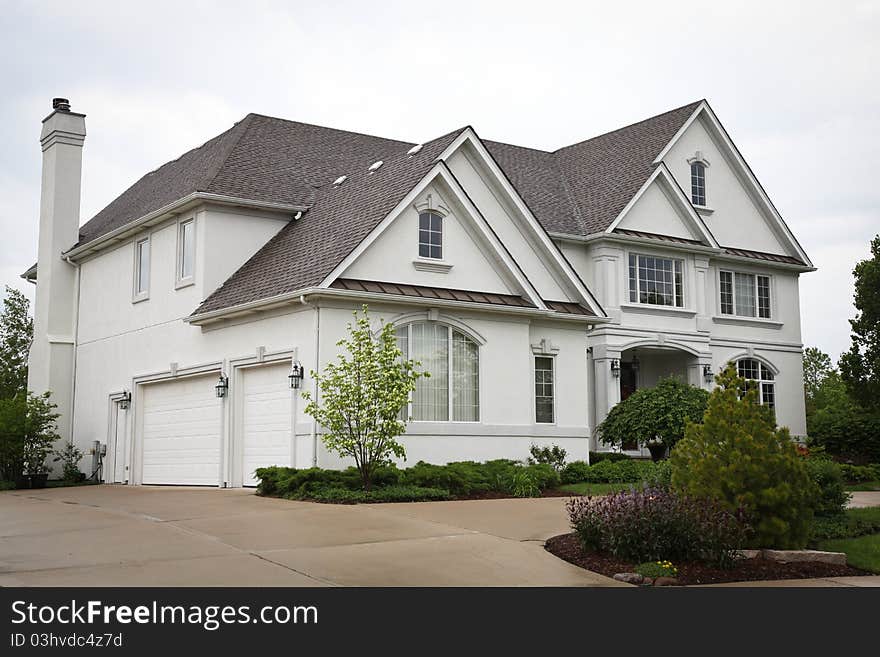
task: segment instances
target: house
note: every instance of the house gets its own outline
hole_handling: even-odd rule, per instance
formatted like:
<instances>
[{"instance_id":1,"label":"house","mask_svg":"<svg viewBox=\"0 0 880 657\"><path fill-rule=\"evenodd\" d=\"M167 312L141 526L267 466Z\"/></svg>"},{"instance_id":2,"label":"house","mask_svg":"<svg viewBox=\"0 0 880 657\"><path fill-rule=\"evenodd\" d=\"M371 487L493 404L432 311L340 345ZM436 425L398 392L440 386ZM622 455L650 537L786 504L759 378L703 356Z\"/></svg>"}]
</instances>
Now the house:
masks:
<instances>
[{"instance_id":1,"label":"house","mask_svg":"<svg viewBox=\"0 0 880 657\"><path fill-rule=\"evenodd\" d=\"M38 263L23 275L37 284L29 385L33 391L51 390L59 406L61 434L87 449L97 441L107 446L102 478L112 483L253 486L255 467L271 464L339 466L320 441L321 428L305 413L300 391L316 386L310 374L332 360L354 310L367 303L375 319L394 323L402 350L432 373L412 395L405 445L409 462L525 457L531 444L563 446L571 459L585 459L595 444L594 428L620 399L669 375L710 389L714 372L735 360L742 374L759 381L762 402L774 407L777 420L798 435L805 434L798 279L814 267L706 101L697 102L553 152L483 140L468 126L419 145L253 114L213 139L144 176L85 224L79 225L81 158L86 123L65 99L57 99L42 128L43 168Z\"/></svg>"}]
</instances>

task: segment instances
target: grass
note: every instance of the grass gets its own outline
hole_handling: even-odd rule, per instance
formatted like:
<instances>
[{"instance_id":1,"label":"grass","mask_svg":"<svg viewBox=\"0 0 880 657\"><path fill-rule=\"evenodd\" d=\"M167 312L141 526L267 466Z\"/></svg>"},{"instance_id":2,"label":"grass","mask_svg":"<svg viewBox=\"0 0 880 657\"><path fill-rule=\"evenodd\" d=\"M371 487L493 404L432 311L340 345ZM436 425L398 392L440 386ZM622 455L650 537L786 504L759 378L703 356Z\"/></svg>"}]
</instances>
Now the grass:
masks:
<instances>
[{"instance_id":1,"label":"grass","mask_svg":"<svg viewBox=\"0 0 880 657\"><path fill-rule=\"evenodd\" d=\"M880 534L873 534L856 538L844 539L833 539L820 542L818 547L823 550L846 553L848 564L854 567L880 574Z\"/></svg>"},{"instance_id":2,"label":"grass","mask_svg":"<svg viewBox=\"0 0 880 657\"><path fill-rule=\"evenodd\" d=\"M849 491L880 491L880 481L874 480L876 481L859 482L846 484L845 488Z\"/></svg>"},{"instance_id":3,"label":"grass","mask_svg":"<svg viewBox=\"0 0 880 657\"><path fill-rule=\"evenodd\" d=\"M632 483L600 483L580 482L582 483L568 484L560 486L559 490L579 495L603 495L629 489L637 485Z\"/></svg>"}]
</instances>

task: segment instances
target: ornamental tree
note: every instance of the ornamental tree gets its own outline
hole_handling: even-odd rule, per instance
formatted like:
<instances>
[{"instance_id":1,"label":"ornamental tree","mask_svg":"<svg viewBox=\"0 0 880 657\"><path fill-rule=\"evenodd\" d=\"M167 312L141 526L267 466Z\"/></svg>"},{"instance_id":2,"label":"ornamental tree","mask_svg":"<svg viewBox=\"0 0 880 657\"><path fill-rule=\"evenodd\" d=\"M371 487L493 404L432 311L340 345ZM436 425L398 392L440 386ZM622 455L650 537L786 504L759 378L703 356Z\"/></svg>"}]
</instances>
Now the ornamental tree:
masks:
<instances>
[{"instance_id":1,"label":"ornamental tree","mask_svg":"<svg viewBox=\"0 0 880 657\"><path fill-rule=\"evenodd\" d=\"M818 491L802 458L798 454L787 428L776 428L775 423L759 402L755 384L738 377L734 366L730 364L717 378L719 386L712 392L702 424L689 423L681 440L670 456L673 488L689 496L717 499L731 512L743 511L751 526L750 545L759 548L802 548L807 542Z\"/></svg>"},{"instance_id":2,"label":"ornamental tree","mask_svg":"<svg viewBox=\"0 0 880 657\"><path fill-rule=\"evenodd\" d=\"M29 301L21 292L6 286L3 308L0 312L0 399L7 399L25 391L27 383L27 364L29 351L33 337L33 319L28 315Z\"/></svg>"},{"instance_id":3,"label":"ornamental tree","mask_svg":"<svg viewBox=\"0 0 880 657\"><path fill-rule=\"evenodd\" d=\"M662 379L655 387L640 389L613 407L602 423L597 428L597 434L603 443L618 446L634 441L643 446L652 443L663 443L670 449L684 436L686 421L697 422L701 420L707 404L709 393L702 389L684 383L674 378Z\"/></svg>"},{"instance_id":4,"label":"ornamental tree","mask_svg":"<svg viewBox=\"0 0 880 657\"><path fill-rule=\"evenodd\" d=\"M405 359L397 344L393 325L384 322L376 333L371 330L368 307L364 305L360 317L355 310L355 322L347 325L349 336L336 344L342 349L336 361L328 364L323 373L311 372L320 392L315 399L308 391L302 395L308 401L305 411L324 427L323 442L327 449L342 456L354 459L365 489L370 490L374 472L380 466L388 463L392 456L405 458L405 450L396 438L405 432L406 424L401 414L418 379L430 373L417 371L421 363Z\"/></svg>"}]
</instances>

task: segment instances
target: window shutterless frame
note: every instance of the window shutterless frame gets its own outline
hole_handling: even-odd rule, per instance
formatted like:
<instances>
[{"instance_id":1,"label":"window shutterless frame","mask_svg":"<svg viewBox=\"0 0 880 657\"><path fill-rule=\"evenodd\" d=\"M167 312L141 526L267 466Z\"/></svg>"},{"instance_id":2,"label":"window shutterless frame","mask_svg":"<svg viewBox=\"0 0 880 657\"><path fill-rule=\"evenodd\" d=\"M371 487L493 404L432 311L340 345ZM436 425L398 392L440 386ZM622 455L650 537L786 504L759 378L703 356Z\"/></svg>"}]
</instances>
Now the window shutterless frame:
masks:
<instances>
[{"instance_id":1,"label":"window shutterless frame","mask_svg":"<svg viewBox=\"0 0 880 657\"><path fill-rule=\"evenodd\" d=\"M655 306L681 308L685 308L685 275L684 260L680 259L629 252L627 256L627 285L629 302Z\"/></svg>"},{"instance_id":2,"label":"window shutterless frame","mask_svg":"<svg viewBox=\"0 0 880 657\"><path fill-rule=\"evenodd\" d=\"M132 304L149 299L151 261L151 243L150 236L149 235L136 240L134 244L133 280L132 289Z\"/></svg>"},{"instance_id":3,"label":"window shutterless frame","mask_svg":"<svg viewBox=\"0 0 880 657\"><path fill-rule=\"evenodd\" d=\"M556 405L555 401L556 383L556 358L551 355L533 355L533 384L534 420L536 424L556 424Z\"/></svg>"},{"instance_id":4,"label":"window shutterless frame","mask_svg":"<svg viewBox=\"0 0 880 657\"><path fill-rule=\"evenodd\" d=\"M195 270L196 242L196 219L192 217L178 222L177 235L177 246L175 279L177 288L194 284Z\"/></svg>"},{"instance_id":5,"label":"window shutterless frame","mask_svg":"<svg viewBox=\"0 0 880 657\"><path fill-rule=\"evenodd\" d=\"M772 319L772 283L769 275L721 269L719 273L719 301L721 314L736 317L767 319Z\"/></svg>"},{"instance_id":6,"label":"window shutterless frame","mask_svg":"<svg viewBox=\"0 0 880 657\"><path fill-rule=\"evenodd\" d=\"M424 211L419 213L419 230L418 253L420 258L442 259L443 255L443 216L437 212L431 211Z\"/></svg>"}]
</instances>

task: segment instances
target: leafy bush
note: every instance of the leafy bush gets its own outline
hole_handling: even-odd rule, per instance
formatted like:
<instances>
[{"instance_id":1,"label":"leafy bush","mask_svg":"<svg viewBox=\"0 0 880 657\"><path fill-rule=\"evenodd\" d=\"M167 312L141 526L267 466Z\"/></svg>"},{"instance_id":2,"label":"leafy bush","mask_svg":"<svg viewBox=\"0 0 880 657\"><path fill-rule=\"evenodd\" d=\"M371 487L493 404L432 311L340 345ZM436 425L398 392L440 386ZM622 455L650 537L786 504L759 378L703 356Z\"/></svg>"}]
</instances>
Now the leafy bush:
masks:
<instances>
[{"instance_id":1,"label":"leafy bush","mask_svg":"<svg viewBox=\"0 0 880 657\"><path fill-rule=\"evenodd\" d=\"M531 456L528 460L529 465L540 464L546 464L550 465L559 473L565 466L567 451L557 445L553 445L550 447L539 447L534 444L530 446L530 452Z\"/></svg>"},{"instance_id":2,"label":"leafy bush","mask_svg":"<svg viewBox=\"0 0 880 657\"><path fill-rule=\"evenodd\" d=\"M0 491L8 490L12 490L16 488L16 481L10 481L0 480Z\"/></svg>"},{"instance_id":3,"label":"leafy bush","mask_svg":"<svg viewBox=\"0 0 880 657\"><path fill-rule=\"evenodd\" d=\"M640 564L635 568L635 572L645 577L655 579L661 577L676 577L678 573L677 567L673 565L671 561L665 560L660 561L653 561Z\"/></svg>"},{"instance_id":4,"label":"leafy bush","mask_svg":"<svg viewBox=\"0 0 880 657\"><path fill-rule=\"evenodd\" d=\"M669 377L661 381L655 387L638 390L623 401L614 406L596 430L597 435L602 442L609 445L620 446L634 440L641 446L653 442L661 442L671 449L684 435L686 422L700 422L706 408L709 392Z\"/></svg>"},{"instance_id":5,"label":"leafy bush","mask_svg":"<svg viewBox=\"0 0 880 657\"><path fill-rule=\"evenodd\" d=\"M663 460L652 464L654 467L644 476L643 483L649 487L667 490L671 488L672 468L669 460Z\"/></svg>"},{"instance_id":6,"label":"leafy bush","mask_svg":"<svg viewBox=\"0 0 880 657\"><path fill-rule=\"evenodd\" d=\"M499 476L498 488L501 489L515 497L535 497L539 496L541 491L532 474L524 469L520 468L511 469L505 476Z\"/></svg>"},{"instance_id":7,"label":"leafy bush","mask_svg":"<svg viewBox=\"0 0 880 657\"><path fill-rule=\"evenodd\" d=\"M839 464L844 481L851 483L857 483L880 480L880 464L857 465L847 464Z\"/></svg>"},{"instance_id":8,"label":"leafy bush","mask_svg":"<svg viewBox=\"0 0 880 657\"><path fill-rule=\"evenodd\" d=\"M585 481L592 466L584 461L574 461L566 464L561 473L561 480L563 484L579 483Z\"/></svg>"},{"instance_id":9,"label":"leafy bush","mask_svg":"<svg viewBox=\"0 0 880 657\"><path fill-rule=\"evenodd\" d=\"M830 454L859 463L880 462L880 413L867 411L847 399L841 403L830 405L819 409L811 416L809 426L809 444L823 446Z\"/></svg>"},{"instance_id":10,"label":"leafy bush","mask_svg":"<svg viewBox=\"0 0 880 657\"><path fill-rule=\"evenodd\" d=\"M807 459L806 461L809 473L819 490L819 494L814 507L814 513L818 516L830 516L842 514L851 496L844 488L844 482L841 467L832 461L825 459Z\"/></svg>"},{"instance_id":11,"label":"leafy bush","mask_svg":"<svg viewBox=\"0 0 880 657\"><path fill-rule=\"evenodd\" d=\"M739 514L731 513L718 501L682 496L666 490L645 488L601 497L588 497L574 498L567 503L570 522L586 550L608 553L620 559L637 562L671 559L685 561L702 561L721 566L730 564L743 544L747 527Z\"/></svg>"},{"instance_id":12,"label":"leafy bush","mask_svg":"<svg viewBox=\"0 0 880 657\"><path fill-rule=\"evenodd\" d=\"M537 463L529 465L524 468L518 468L515 470L521 470L531 477L539 491L556 488L561 484L561 477L559 472L550 464Z\"/></svg>"},{"instance_id":13,"label":"leafy bush","mask_svg":"<svg viewBox=\"0 0 880 657\"><path fill-rule=\"evenodd\" d=\"M76 482L80 481L85 477L79 469L78 465L83 457L83 453L73 442L67 442L62 450L55 450L53 461L56 462L61 461L63 464L62 476L65 482Z\"/></svg>"},{"instance_id":14,"label":"leafy bush","mask_svg":"<svg viewBox=\"0 0 880 657\"><path fill-rule=\"evenodd\" d=\"M880 533L880 508L875 507L871 508L863 508L849 509L843 514L827 517L815 517L812 527L812 541L818 541L828 539L853 538L865 535Z\"/></svg>"},{"instance_id":15,"label":"leafy bush","mask_svg":"<svg viewBox=\"0 0 880 657\"><path fill-rule=\"evenodd\" d=\"M633 457L621 452L589 452L589 464L595 464L604 460L614 461L629 460Z\"/></svg>"},{"instance_id":16,"label":"leafy bush","mask_svg":"<svg viewBox=\"0 0 880 657\"><path fill-rule=\"evenodd\" d=\"M10 399L0 399L0 471L0 478L15 481L24 474L40 474L48 471L46 460L52 451L53 444L59 439L56 422L59 415L55 412L56 407L48 392L41 395L21 393Z\"/></svg>"},{"instance_id":17,"label":"leafy bush","mask_svg":"<svg viewBox=\"0 0 880 657\"><path fill-rule=\"evenodd\" d=\"M802 548L807 541L818 491L786 428L776 429L767 410L760 405L754 384L737 376L733 366L729 365L717 378L719 386L712 392L702 424L689 424L684 438L671 453L672 487L692 497L717 499L730 513L744 510L752 529L748 545L763 548Z\"/></svg>"},{"instance_id":18,"label":"leafy bush","mask_svg":"<svg viewBox=\"0 0 880 657\"><path fill-rule=\"evenodd\" d=\"M324 486L317 487L309 493L307 499L329 503L351 504L360 503L403 502L434 501L450 499L449 491L442 489L412 486L396 485L390 485L369 490L354 490L347 488Z\"/></svg>"}]
</instances>

